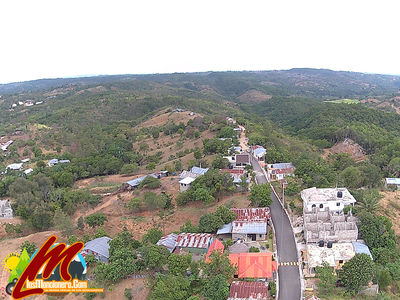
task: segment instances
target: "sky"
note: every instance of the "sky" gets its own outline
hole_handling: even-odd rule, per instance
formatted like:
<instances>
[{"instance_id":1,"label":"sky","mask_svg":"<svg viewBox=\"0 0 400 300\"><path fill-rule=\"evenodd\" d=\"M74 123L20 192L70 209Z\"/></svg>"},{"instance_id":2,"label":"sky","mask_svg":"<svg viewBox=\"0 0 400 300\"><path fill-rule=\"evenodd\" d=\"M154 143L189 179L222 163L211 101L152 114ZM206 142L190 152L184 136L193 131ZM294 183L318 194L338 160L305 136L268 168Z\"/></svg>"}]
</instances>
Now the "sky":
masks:
<instances>
[{"instance_id":1,"label":"sky","mask_svg":"<svg viewBox=\"0 0 400 300\"><path fill-rule=\"evenodd\" d=\"M293 0L244 0L240 1L232 0L181 0L132 0L128 1L114 0L104 1L76 0L0 0L0 83L30 80L42 78L70 77L106 74L135 74L243 70L271 70L304 67L388 74L400 74L400 24L398 16L400 9L400 0L370 0Z\"/></svg>"}]
</instances>

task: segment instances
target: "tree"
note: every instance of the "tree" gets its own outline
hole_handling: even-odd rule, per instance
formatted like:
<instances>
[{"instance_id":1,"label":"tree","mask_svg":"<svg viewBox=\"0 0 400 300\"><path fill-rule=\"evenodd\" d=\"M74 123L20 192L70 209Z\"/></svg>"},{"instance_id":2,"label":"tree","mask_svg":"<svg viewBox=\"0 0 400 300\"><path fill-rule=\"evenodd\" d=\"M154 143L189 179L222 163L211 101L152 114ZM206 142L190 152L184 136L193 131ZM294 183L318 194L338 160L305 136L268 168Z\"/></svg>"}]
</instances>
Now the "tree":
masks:
<instances>
[{"instance_id":1,"label":"tree","mask_svg":"<svg viewBox=\"0 0 400 300\"><path fill-rule=\"evenodd\" d=\"M90 215L86 217L85 216L85 221L90 227L94 228L94 227L103 225L107 220L107 217L103 214L105 213L94 213Z\"/></svg>"},{"instance_id":2,"label":"tree","mask_svg":"<svg viewBox=\"0 0 400 300\"><path fill-rule=\"evenodd\" d=\"M343 179L344 183L344 185L348 187L357 188L361 186L362 179L361 175L361 171L356 167L350 166L351 167L347 167L341 174L341 178Z\"/></svg>"},{"instance_id":3,"label":"tree","mask_svg":"<svg viewBox=\"0 0 400 300\"><path fill-rule=\"evenodd\" d=\"M223 138L232 138L235 134L235 132L232 127L228 126L224 126L226 127L221 128L220 132L218 136L218 137Z\"/></svg>"},{"instance_id":4,"label":"tree","mask_svg":"<svg viewBox=\"0 0 400 300\"><path fill-rule=\"evenodd\" d=\"M377 190L368 190L366 191L361 191L361 196L358 202L360 213L366 213L373 214L378 210L379 206L379 201L381 198L381 196Z\"/></svg>"},{"instance_id":5,"label":"tree","mask_svg":"<svg viewBox=\"0 0 400 300\"><path fill-rule=\"evenodd\" d=\"M138 251L142 256L141 260L144 266L150 269L157 270L161 269L163 265L165 265L167 261L167 259L170 254L170 252L164 247L156 245L147 245L149 246L142 247L138 249Z\"/></svg>"},{"instance_id":6,"label":"tree","mask_svg":"<svg viewBox=\"0 0 400 300\"><path fill-rule=\"evenodd\" d=\"M121 174L131 174L136 173L139 169L139 167L137 163L130 163L132 164L127 164L123 165L123 166L120 171Z\"/></svg>"},{"instance_id":7,"label":"tree","mask_svg":"<svg viewBox=\"0 0 400 300\"><path fill-rule=\"evenodd\" d=\"M216 275L217 274L224 276L225 280L230 280L234 276L236 272L236 268L232 265L227 255L218 251L213 251L209 257L210 258L210 262L206 263L203 264L203 268L202 268L206 277L211 277Z\"/></svg>"},{"instance_id":8,"label":"tree","mask_svg":"<svg viewBox=\"0 0 400 300\"><path fill-rule=\"evenodd\" d=\"M229 284L223 274L217 274L213 276L206 279L204 286L203 284L202 294L206 299L213 300L226 300L229 294Z\"/></svg>"},{"instance_id":9,"label":"tree","mask_svg":"<svg viewBox=\"0 0 400 300\"><path fill-rule=\"evenodd\" d=\"M397 281L400 280L400 260L398 260L392 263L388 263L387 266L386 266L391 275L393 279Z\"/></svg>"},{"instance_id":10,"label":"tree","mask_svg":"<svg viewBox=\"0 0 400 300\"><path fill-rule=\"evenodd\" d=\"M133 198L132 198L128 204L129 209L133 212L139 212L141 210L143 201L142 200L141 198L135 197Z\"/></svg>"},{"instance_id":11,"label":"tree","mask_svg":"<svg viewBox=\"0 0 400 300\"><path fill-rule=\"evenodd\" d=\"M192 256L191 254L185 255L171 254L168 258L167 264L169 273L175 275L186 275L186 273L189 268L191 263Z\"/></svg>"},{"instance_id":12,"label":"tree","mask_svg":"<svg viewBox=\"0 0 400 300\"><path fill-rule=\"evenodd\" d=\"M145 192L144 195L144 202L147 208L151 211L164 207L165 203L163 198L156 194L152 192Z\"/></svg>"},{"instance_id":13,"label":"tree","mask_svg":"<svg viewBox=\"0 0 400 300\"><path fill-rule=\"evenodd\" d=\"M36 250L36 244L33 242L25 241L21 244L20 248L21 252L25 249L30 257L31 257Z\"/></svg>"},{"instance_id":14,"label":"tree","mask_svg":"<svg viewBox=\"0 0 400 300\"><path fill-rule=\"evenodd\" d=\"M104 227L98 227L96 230L95 234L93 236L94 240L96 238L105 237L103 236L108 236L108 234L105 230Z\"/></svg>"},{"instance_id":15,"label":"tree","mask_svg":"<svg viewBox=\"0 0 400 300\"><path fill-rule=\"evenodd\" d=\"M38 208L34 212L34 213L30 215L29 219L31 223L31 224L35 229L42 230L46 230L50 228L53 224L53 218L52 214L48 211L44 210L42 210Z\"/></svg>"},{"instance_id":16,"label":"tree","mask_svg":"<svg viewBox=\"0 0 400 300\"><path fill-rule=\"evenodd\" d=\"M74 181L74 178L72 173L68 172L62 172L56 179L56 183L57 181L58 186L63 187L71 187Z\"/></svg>"},{"instance_id":17,"label":"tree","mask_svg":"<svg viewBox=\"0 0 400 300\"><path fill-rule=\"evenodd\" d=\"M382 216L375 216L366 214L361 216L361 223L359 227L359 231L362 238L370 248L372 250L375 248L396 248L397 241L395 233L392 228L392 224L390 220L386 217Z\"/></svg>"},{"instance_id":18,"label":"tree","mask_svg":"<svg viewBox=\"0 0 400 300\"><path fill-rule=\"evenodd\" d=\"M190 223L192 222L188 219L185 224L185 225L180 226L180 232L193 233L198 233L199 231L198 227L195 226Z\"/></svg>"},{"instance_id":19,"label":"tree","mask_svg":"<svg viewBox=\"0 0 400 300\"><path fill-rule=\"evenodd\" d=\"M77 223L77 226L79 230L83 230L85 226L83 217L81 216L80 216Z\"/></svg>"},{"instance_id":20,"label":"tree","mask_svg":"<svg viewBox=\"0 0 400 300\"><path fill-rule=\"evenodd\" d=\"M147 176L141 183L140 181L139 188L144 188L155 189L160 187L161 185L161 184L160 180L151 176Z\"/></svg>"},{"instance_id":21,"label":"tree","mask_svg":"<svg viewBox=\"0 0 400 300\"><path fill-rule=\"evenodd\" d=\"M142 243L144 244L148 243L155 244L158 242L163 235L162 231L159 229L154 227L154 228L149 229L146 234L143 235L142 239Z\"/></svg>"},{"instance_id":22,"label":"tree","mask_svg":"<svg viewBox=\"0 0 400 300\"><path fill-rule=\"evenodd\" d=\"M202 157L202 153L200 148L196 147L193 153L194 154L194 158L198 160L199 159Z\"/></svg>"},{"instance_id":23,"label":"tree","mask_svg":"<svg viewBox=\"0 0 400 300\"><path fill-rule=\"evenodd\" d=\"M159 274L156 278L156 282L151 294L150 300L186 300L190 295L190 281L186 278L182 276L164 275Z\"/></svg>"},{"instance_id":24,"label":"tree","mask_svg":"<svg viewBox=\"0 0 400 300\"><path fill-rule=\"evenodd\" d=\"M71 218L64 213L60 208L57 208L54 215L54 223L57 230L61 231L62 235L64 236L68 236L72 234L74 230L73 228L73 224Z\"/></svg>"},{"instance_id":25,"label":"tree","mask_svg":"<svg viewBox=\"0 0 400 300\"><path fill-rule=\"evenodd\" d=\"M199 231L202 232L209 233L213 233L217 231L224 223L222 219L218 216L212 213L210 213L201 216L199 222Z\"/></svg>"},{"instance_id":26,"label":"tree","mask_svg":"<svg viewBox=\"0 0 400 300\"><path fill-rule=\"evenodd\" d=\"M215 216L220 218L224 224L227 224L231 222L236 219L236 214L224 205L220 206L219 206L214 214Z\"/></svg>"},{"instance_id":27,"label":"tree","mask_svg":"<svg viewBox=\"0 0 400 300\"><path fill-rule=\"evenodd\" d=\"M317 278L319 278L318 286L318 290L320 293L320 295L327 295L325 296L331 295L335 287L335 284L337 280L337 278L334 273L333 269L331 268L327 262L323 262L323 263L322 267L317 266L316 269L316 274Z\"/></svg>"},{"instance_id":28,"label":"tree","mask_svg":"<svg viewBox=\"0 0 400 300\"><path fill-rule=\"evenodd\" d=\"M256 253L260 252L260 249L257 247L251 246L249 250L250 253Z\"/></svg>"},{"instance_id":29,"label":"tree","mask_svg":"<svg viewBox=\"0 0 400 300\"><path fill-rule=\"evenodd\" d=\"M257 185L253 186L250 193L249 200L251 201L251 205L253 206L257 206L264 207L272 205L271 190L269 183L264 183L266 184Z\"/></svg>"},{"instance_id":30,"label":"tree","mask_svg":"<svg viewBox=\"0 0 400 300\"><path fill-rule=\"evenodd\" d=\"M341 271L339 276L347 290L353 294L359 293L361 287L367 285L369 281L373 278L375 270L374 264L369 255L365 254L356 254L353 258L344 264Z\"/></svg>"},{"instance_id":31,"label":"tree","mask_svg":"<svg viewBox=\"0 0 400 300\"><path fill-rule=\"evenodd\" d=\"M246 175L242 175L240 178L241 181L239 182L239 186L241 189L243 193L248 191L249 186L249 182L247 181L248 179Z\"/></svg>"},{"instance_id":32,"label":"tree","mask_svg":"<svg viewBox=\"0 0 400 300\"><path fill-rule=\"evenodd\" d=\"M219 153L213 161L212 164L213 168L218 169L223 169L229 167L230 164L228 159L225 158L220 154Z\"/></svg>"},{"instance_id":33,"label":"tree","mask_svg":"<svg viewBox=\"0 0 400 300\"><path fill-rule=\"evenodd\" d=\"M392 280L392 278L388 270L383 269L379 271L378 274L377 279L378 277L378 282L380 290L386 290L389 285L391 284Z\"/></svg>"},{"instance_id":34,"label":"tree","mask_svg":"<svg viewBox=\"0 0 400 300\"><path fill-rule=\"evenodd\" d=\"M211 203L215 200L213 196L207 188L203 187L199 187L199 188L194 189L193 194L194 201L201 201L207 204Z\"/></svg>"}]
</instances>

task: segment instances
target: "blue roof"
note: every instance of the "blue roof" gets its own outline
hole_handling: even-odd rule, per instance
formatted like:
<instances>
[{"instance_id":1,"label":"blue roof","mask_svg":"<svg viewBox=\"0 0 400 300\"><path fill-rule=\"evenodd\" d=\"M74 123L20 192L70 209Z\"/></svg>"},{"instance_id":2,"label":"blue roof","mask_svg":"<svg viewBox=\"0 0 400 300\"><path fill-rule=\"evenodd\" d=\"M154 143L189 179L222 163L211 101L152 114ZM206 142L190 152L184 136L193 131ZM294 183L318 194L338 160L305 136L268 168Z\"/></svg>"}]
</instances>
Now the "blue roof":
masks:
<instances>
[{"instance_id":1,"label":"blue roof","mask_svg":"<svg viewBox=\"0 0 400 300\"><path fill-rule=\"evenodd\" d=\"M220 234L227 234L232 232L232 223L227 223L229 224L224 224L219 230L218 228L217 235Z\"/></svg>"},{"instance_id":2,"label":"blue roof","mask_svg":"<svg viewBox=\"0 0 400 300\"><path fill-rule=\"evenodd\" d=\"M372 255L367 245L357 242L352 242L354 249L356 254L366 254L370 256L373 261L373 259Z\"/></svg>"},{"instance_id":3,"label":"blue roof","mask_svg":"<svg viewBox=\"0 0 400 300\"><path fill-rule=\"evenodd\" d=\"M58 163L58 159L52 159L48 162L52 164L57 164Z\"/></svg>"},{"instance_id":4,"label":"blue roof","mask_svg":"<svg viewBox=\"0 0 400 300\"><path fill-rule=\"evenodd\" d=\"M386 179L386 184L391 184L400 185L400 178L386 178L385 181Z\"/></svg>"},{"instance_id":5,"label":"blue roof","mask_svg":"<svg viewBox=\"0 0 400 300\"><path fill-rule=\"evenodd\" d=\"M202 168L194 166L193 166L191 170L192 173L203 175L210 169L207 168Z\"/></svg>"},{"instance_id":6,"label":"blue roof","mask_svg":"<svg viewBox=\"0 0 400 300\"><path fill-rule=\"evenodd\" d=\"M256 155L260 155L261 154L266 153L266 149L262 148L258 148L254 150L254 154Z\"/></svg>"}]
</instances>

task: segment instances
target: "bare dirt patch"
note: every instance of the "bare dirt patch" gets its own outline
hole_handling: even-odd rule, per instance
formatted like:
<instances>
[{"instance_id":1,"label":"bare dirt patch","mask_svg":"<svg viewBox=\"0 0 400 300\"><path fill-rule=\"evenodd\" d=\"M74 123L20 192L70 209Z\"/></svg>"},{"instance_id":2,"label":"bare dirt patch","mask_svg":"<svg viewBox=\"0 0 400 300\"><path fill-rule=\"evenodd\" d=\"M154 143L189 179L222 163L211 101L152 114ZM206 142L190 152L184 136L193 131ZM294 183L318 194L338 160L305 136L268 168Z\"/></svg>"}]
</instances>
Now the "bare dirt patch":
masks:
<instances>
[{"instance_id":1,"label":"bare dirt patch","mask_svg":"<svg viewBox=\"0 0 400 300\"><path fill-rule=\"evenodd\" d=\"M189 120L193 119L198 116L202 116L198 114L197 113L192 116L189 115L190 111L178 112L168 112L168 109L166 109L161 111L153 117L137 126L136 128L140 128L157 127L162 126L167 123L169 122L173 122L176 124L180 124L178 123L182 122L186 125Z\"/></svg>"},{"instance_id":2,"label":"bare dirt patch","mask_svg":"<svg viewBox=\"0 0 400 300\"><path fill-rule=\"evenodd\" d=\"M333 147L324 150L323 157L326 158L331 154L348 153L354 160L358 162L364 160L365 160L366 156L362 147L351 139L345 139L344 141L336 143Z\"/></svg>"},{"instance_id":3,"label":"bare dirt patch","mask_svg":"<svg viewBox=\"0 0 400 300\"><path fill-rule=\"evenodd\" d=\"M253 103L258 103L266 101L272 98L272 96L267 94L265 94L257 90L252 89L245 92L245 93L238 97L238 100L239 98L240 102Z\"/></svg>"},{"instance_id":4,"label":"bare dirt patch","mask_svg":"<svg viewBox=\"0 0 400 300\"><path fill-rule=\"evenodd\" d=\"M393 191L395 192L388 191L384 191L380 193L384 196L379 203L382 209L381 208L380 214L383 215L387 216L392 221L393 225L393 229L394 229L397 236L400 237L400 218L398 217L400 213L400 191Z\"/></svg>"}]
</instances>

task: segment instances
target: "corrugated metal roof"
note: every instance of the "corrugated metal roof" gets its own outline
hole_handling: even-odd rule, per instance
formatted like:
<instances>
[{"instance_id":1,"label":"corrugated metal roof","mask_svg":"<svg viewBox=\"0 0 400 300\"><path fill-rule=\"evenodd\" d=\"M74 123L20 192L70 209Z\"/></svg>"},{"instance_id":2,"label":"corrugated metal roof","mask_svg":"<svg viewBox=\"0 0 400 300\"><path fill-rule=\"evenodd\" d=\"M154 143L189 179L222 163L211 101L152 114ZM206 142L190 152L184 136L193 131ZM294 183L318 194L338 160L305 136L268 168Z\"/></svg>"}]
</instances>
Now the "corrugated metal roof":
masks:
<instances>
[{"instance_id":1,"label":"corrugated metal roof","mask_svg":"<svg viewBox=\"0 0 400 300\"><path fill-rule=\"evenodd\" d=\"M236 157L236 162L239 163L249 163L250 159L249 161L249 155L247 154L237 154Z\"/></svg>"},{"instance_id":2,"label":"corrugated metal roof","mask_svg":"<svg viewBox=\"0 0 400 300\"><path fill-rule=\"evenodd\" d=\"M213 234L201 233L182 233L178 235L178 236L176 244L176 247L185 248L207 248L211 242L213 238Z\"/></svg>"},{"instance_id":3,"label":"corrugated metal roof","mask_svg":"<svg viewBox=\"0 0 400 300\"><path fill-rule=\"evenodd\" d=\"M232 232L232 223L228 223L230 224L225 224L217 231L217 235L222 234L227 234Z\"/></svg>"},{"instance_id":4,"label":"corrugated metal roof","mask_svg":"<svg viewBox=\"0 0 400 300\"><path fill-rule=\"evenodd\" d=\"M109 243L112 239L108 237L99 237L101 238L97 238L86 243L83 249L81 250L90 250L99 254L107 258L109 258Z\"/></svg>"},{"instance_id":5,"label":"corrugated metal roof","mask_svg":"<svg viewBox=\"0 0 400 300\"><path fill-rule=\"evenodd\" d=\"M150 176L154 178L159 178L156 175L152 174L148 175L146 175L132 180L125 182L128 184L133 187L137 186L148 176Z\"/></svg>"},{"instance_id":6,"label":"corrugated metal roof","mask_svg":"<svg viewBox=\"0 0 400 300\"><path fill-rule=\"evenodd\" d=\"M240 242L236 242L236 243L229 247L228 249L230 253L248 253L250 248L250 247L245 244L246 243Z\"/></svg>"},{"instance_id":7,"label":"corrugated metal roof","mask_svg":"<svg viewBox=\"0 0 400 300\"><path fill-rule=\"evenodd\" d=\"M250 299L265 300L269 299L268 292L268 282L257 282L237 281L233 281L230 287L230 291L228 300L240 298L241 299Z\"/></svg>"},{"instance_id":8,"label":"corrugated metal roof","mask_svg":"<svg viewBox=\"0 0 400 300\"><path fill-rule=\"evenodd\" d=\"M270 168L279 169L287 169L294 168L294 165L291 163L276 163L269 165L272 167Z\"/></svg>"},{"instance_id":9,"label":"corrugated metal roof","mask_svg":"<svg viewBox=\"0 0 400 300\"><path fill-rule=\"evenodd\" d=\"M239 221L233 221L232 232L232 233L245 234L266 234L267 230L267 223L265 222L259 222Z\"/></svg>"},{"instance_id":10,"label":"corrugated metal roof","mask_svg":"<svg viewBox=\"0 0 400 300\"><path fill-rule=\"evenodd\" d=\"M14 163L9 165L5 168L7 169L16 170L18 170L22 167L23 163Z\"/></svg>"},{"instance_id":11,"label":"corrugated metal roof","mask_svg":"<svg viewBox=\"0 0 400 300\"><path fill-rule=\"evenodd\" d=\"M189 177L185 177L185 178L179 181L179 183L184 184L191 184L195 179L196 178Z\"/></svg>"},{"instance_id":12,"label":"corrugated metal roof","mask_svg":"<svg viewBox=\"0 0 400 300\"><path fill-rule=\"evenodd\" d=\"M266 154L266 149L262 148L258 148L253 151L254 155L262 155Z\"/></svg>"},{"instance_id":13,"label":"corrugated metal roof","mask_svg":"<svg viewBox=\"0 0 400 300\"><path fill-rule=\"evenodd\" d=\"M386 179L386 184L391 184L400 185L400 178L386 178L385 181Z\"/></svg>"},{"instance_id":14,"label":"corrugated metal roof","mask_svg":"<svg viewBox=\"0 0 400 300\"><path fill-rule=\"evenodd\" d=\"M164 246L165 247L172 253L175 248L176 243L178 236L177 234L172 233L168 235L161 238L156 244L160 246Z\"/></svg>"},{"instance_id":15,"label":"corrugated metal roof","mask_svg":"<svg viewBox=\"0 0 400 300\"><path fill-rule=\"evenodd\" d=\"M356 254L366 254L370 256L371 260L373 260L373 257L370 251L368 246L364 244L357 242L352 242L354 249Z\"/></svg>"},{"instance_id":16,"label":"corrugated metal roof","mask_svg":"<svg viewBox=\"0 0 400 300\"><path fill-rule=\"evenodd\" d=\"M217 251L221 253L223 253L224 249L224 245L217 239L214 239L214 240L210 246L206 255L206 262L210 262L209 256L215 251Z\"/></svg>"},{"instance_id":17,"label":"corrugated metal roof","mask_svg":"<svg viewBox=\"0 0 400 300\"><path fill-rule=\"evenodd\" d=\"M191 172L196 174L203 175L210 169L206 168L202 168L194 166L191 168Z\"/></svg>"},{"instance_id":18,"label":"corrugated metal roof","mask_svg":"<svg viewBox=\"0 0 400 300\"><path fill-rule=\"evenodd\" d=\"M236 216L237 214L236 220L239 221L263 221L267 222L270 217L270 209L267 207L263 207L261 208L232 208L231 211L235 212Z\"/></svg>"},{"instance_id":19,"label":"corrugated metal roof","mask_svg":"<svg viewBox=\"0 0 400 300\"><path fill-rule=\"evenodd\" d=\"M237 266L237 272L238 278L272 278L272 272L276 270L273 266L272 253L268 252L261 252L259 253L246 253L230 254L229 258L232 264Z\"/></svg>"}]
</instances>

